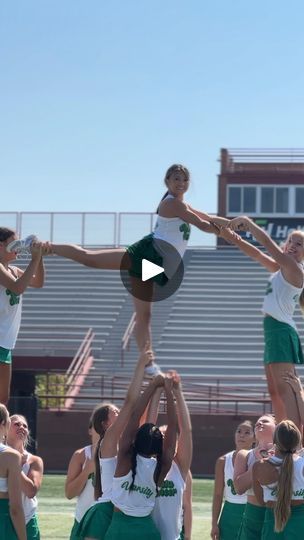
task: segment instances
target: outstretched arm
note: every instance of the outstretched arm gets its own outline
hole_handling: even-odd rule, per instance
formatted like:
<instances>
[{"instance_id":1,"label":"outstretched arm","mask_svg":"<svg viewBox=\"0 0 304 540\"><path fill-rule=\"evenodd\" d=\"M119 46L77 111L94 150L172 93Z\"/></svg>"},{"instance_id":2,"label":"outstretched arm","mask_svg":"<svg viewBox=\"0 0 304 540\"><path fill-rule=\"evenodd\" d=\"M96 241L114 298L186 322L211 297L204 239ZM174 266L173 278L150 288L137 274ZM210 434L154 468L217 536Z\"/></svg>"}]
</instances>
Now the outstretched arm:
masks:
<instances>
[{"instance_id":1,"label":"outstretched arm","mask_svg":"<svg viewBox=\"0 0 304 540\"><path fill-rule=\"evenodd\" d=\"M155 389L164 384L164 376L159 375L152 380L143 393L137 400L120 439L119 444L118 461L115 475L122 476L130 470L131 463L130 461L131 457L130 450L138 428L140 420L148 404Z\"/></svg>"},{"instance_id":2,"label":"outstretched arm","mask_svg":"<svg viewBox=\"0 0 304 540\"><path fill-rule=\"evenodd\" d=\"M277 264L285 273L284 277L294 285L299 287L303 286L303 273L294 259L289 254L284 252L271 238L266 232L249 218L246 215L232 219L229 226L232 230L249 230L259 243L264 246Z\"/></svg>"},{"instance_id":3,"label":"outstretched arm","mask_svg":"<svg viewBox=\"0 0 304 540\"><path fill-rule=\"evenodd\" d=\"M229 243L235 245L245 254L266 268L269 272L273 273L279 270L280 268L279 264L271 257L270 257L259 249L242 238L237 234L228 228L223 228L220 233L220 237L224 239Z\"/></svg>"},{"instance_id":4,"label":"outstretched arm","mask_svg":"<svg viewBox=\"0 0 304 540\"><path fill-rule=\"evenodd\" d=\"M128 389L124 403L115 421L105 432L101 449L101 457L105 458L114 457L117 453L117 447L119 439L130 417L132 411L140 393L142 383L144 375L145 366L150 362L153 357L152 351L148 350L143 350L140 354L137 364L134 371L132 380Z\"/></svg>"},{"instance_id":5,"label":"outstretched arm","mask_svg":"<svg viewBox=\"0 0 304 540\"><path fill-rule=\"evenodd\" d=\"M17 295L23 294L28 286L34 286L39 287L43 285L43 279L41 283L41 244L40 247L32 248L32 259L24 271L16 267L15 268L17 279L13 276L11 272L5 268L3 264L0 263L0 284L11 291ZM35 285L36 282L35 277L37 274L37 285Z\"/></svg>"},{"instance_id":6,"label":"outstretched arm","mask_svg":"<svg viewBox=\"0 0 304 540\"><path fill-rule=\"evenodd\" d=\"M186 480L186 485L183 496L183 516L184 536L184 540L191 540L192 530L193 511L192 508L192 475L189 469Z\"/></svg>"},{"instance_id":7,"label":"outstretched arm","mask_svg":"<svg viewBox=\"0 0 304 540\"><path fill-rule=\"evenodd\" d=\"M302 424L304 425L304 390L301 383L300 379L297 377L295 373L291 372L286 372L286 374L283 378L283 380L289 384L294 392L299 412L300 419Z\"/></svg>"},{"instance_id":8,"label":"outstretched arm","mask_svg":"<svg viewBox=\"0 0 304 540\"><path fill-rule=\"evenodd\" d=\"M179 376L176 372L173 378L173 390L176 400L179 432L177 453L176 454L176 460L179 466L181 474L185 480L191 465L193 445L192 440L192 428L190 414L182 390L181 381Z\"/></svg>"},{"instance_id":9,"label":"outstretched arm","mask_svg":"<svg viewBox=\"0 0 304 540\"><path fill-rule=\"evenodd\" d=\"M158 481L158 485L161 485L166 475L170 469L174 456L176 447L177 431L178 426L177 421L176 409L175 406L172 392L173 380L171 377L165 377L165 392L167 403L167 428L164 437L162 460L162 465L161 470Z\"/></svg>"}]
</instances>

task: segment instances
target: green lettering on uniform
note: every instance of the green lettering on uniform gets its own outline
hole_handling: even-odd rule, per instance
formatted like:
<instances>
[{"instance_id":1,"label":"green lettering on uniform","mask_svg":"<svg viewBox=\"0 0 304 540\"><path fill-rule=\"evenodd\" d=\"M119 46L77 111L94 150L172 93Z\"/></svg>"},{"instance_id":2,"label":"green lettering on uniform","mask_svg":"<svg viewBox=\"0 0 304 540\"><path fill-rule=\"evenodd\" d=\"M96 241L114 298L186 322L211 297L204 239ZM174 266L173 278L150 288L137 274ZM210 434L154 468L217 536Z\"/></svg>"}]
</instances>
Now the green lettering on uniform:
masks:
<instances>
[{"instance_id":1,"label":"green lettering on uniform","mask_svg":"<svg viewBox=\"0 0 304 540\"><path fill-rule=\"evenodd\" d=\"M142 494L146 496L147 500L148 499L153 495L153 491L148 487L139 486L135 484L134 483L130 491L137 491ZM121 488L126 489L124 490L129 491L129 481L125 481L121 484Z\"/></svg>"},{"instance_id":2,"label":"green lettering on uniform","mask_svg":"<svg viewBox=\"0 0 304 540\"><path fill-rule=\"evenodd\" d=\"M265 295L267 295L273 292L272 286L270 281L267 285L267 286L266 290Z\"/></svg>"},{"instance_id":3,"label":"green lettering on uniform","mask_svg":"<svg viewBox=\"0 0 304 540\"><path fill-rule=\"evenodd\" d=\"M11 297L10 298L9 302L11 306L15 305L20 303L20 296L8 289L6 289L6 294Z\"/></svg>"},{"instance_id":4,"label":"green lettering on uniform","mask_svg":"<svg viewBox=\"0 0 304 540\"><path fill-rule=\"evenodd\" d=\"M94 473L90 473L88 477L88 480L91 480L92 485L94 488L96 484L95 479L95 475Z\"/></svg>"},{"instance_id":5,"label":"green lettering on uniform","mask_svg":"<svg viewBox=\"0 0 304 540\"><path fill-rule=\"evenodd\" d=\"M227 482L227 486L230 487L230 488L232 495L237 495L237 493L235 489L234 484L232 479L228 479Z\"/></svg>"},{"instance_id":6,"label":"green lettering on uniform","mask_svg":"<svg viewBox=\"0 0 304 540\"><path fill-rule=\"evenodd\" d=\"M162 485L158 492L157 497L173 497L177 494L177 490L175 487L174 482L169 480L165 480Z\"/></svg>"},{"instance_id":7,"label":"green lettering on uniform","mask_svg":"<svg viewBox=\"0 0 304 540\"><path fill-rule=\"evenodd\" d=\"M188 241L190 236L191 229L189 224L184 222L181 226L180 224L179 231L183 233L183 240Z\"/></svg>"}]
</instances>

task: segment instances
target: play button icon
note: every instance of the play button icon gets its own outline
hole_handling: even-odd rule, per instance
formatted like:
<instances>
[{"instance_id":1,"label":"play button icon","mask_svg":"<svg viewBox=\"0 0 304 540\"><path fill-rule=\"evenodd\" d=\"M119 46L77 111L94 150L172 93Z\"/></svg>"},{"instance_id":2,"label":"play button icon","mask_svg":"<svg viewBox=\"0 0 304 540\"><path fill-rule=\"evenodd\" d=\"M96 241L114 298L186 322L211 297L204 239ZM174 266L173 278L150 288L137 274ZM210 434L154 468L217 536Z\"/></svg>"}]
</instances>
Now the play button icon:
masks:
<instances>
[{"instance_id":1,"label":"play button icon","mask_svg":"<svg viewBox=\"0 0 304 540\"><path fill-rule=\"evenodd\" d=\"M170 244L165 241L155 239L150 235L129 247L122 259L120 271L121 279L124 286L132 296L140 300L148 302L155 302L167 299L178 290L183 278L184 272L184 268L183 261L178 251Z\"/></svg>"},{"instance_id":2,"label":"play button icon","mask_svg":"<svg viewBox=\"0 0 304 540\"><path fill-rule=\"evenodd\" d=\"M144 282L164 272L164 268L153 263L146 259L142 259L142 281Z\"/></svg>"}]
</instances>

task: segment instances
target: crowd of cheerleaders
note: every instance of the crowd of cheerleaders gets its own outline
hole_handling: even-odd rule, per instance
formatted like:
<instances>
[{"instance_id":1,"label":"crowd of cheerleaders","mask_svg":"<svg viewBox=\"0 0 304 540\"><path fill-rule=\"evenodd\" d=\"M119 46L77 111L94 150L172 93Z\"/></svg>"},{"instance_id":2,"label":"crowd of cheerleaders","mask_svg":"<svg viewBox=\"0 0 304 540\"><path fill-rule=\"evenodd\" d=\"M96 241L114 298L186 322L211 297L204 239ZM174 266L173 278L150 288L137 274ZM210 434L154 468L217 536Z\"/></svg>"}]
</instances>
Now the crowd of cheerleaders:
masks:
<instances>
[{"instance_id":1,"label":"crowd of cheerleaders","mask_svg":"<svg viewBox=\"0 0 304 540\"><path fill-rule=\"evenodd\" d=\"M96 503L74 524L72 538L111 539L122 535L135 539L140 537L177 539L180 535L182 495L188 476L191 458L191 444L182 444L182 425L176 446L177 425L175 407L176 402L180 425L184 414L184 431L191 441L190 419L182 395L179 377L175 372L164 378L154 360L150 325L154 280L141 281L141 260L145 258L164 267L165 273L154 278L161 286L171 279L176 270L168 252L162 250L162 242L170 243L183 257L190 234L190 224L203 231L219 235L269 270L271 275L262 307L265 341L264 358L265 370L277 426L271 416L263 416L255 426L256 446L251 450L244 442L248 434L238 439L237 452L220 458L217 463L211 537L215 539L295 538L294 531L302 522L304 486L301 447L303 400L302 387L296 376L295 365L303 363L302 349L293 316L297 301L303 306L304 235L302 231L291 231L283 248L274 243L267 233L245 215L229 220L196 210L183 200L190 183L189 171L183 165L172 165L165 175L166 192L157 209L158 216L154 232L126 249L88 250L75 245L40 242L34 236L20 241L15 232L4 227L0 228L0 402L7 403L9 396L12 354L20 326L22 294L28 286L42 287L44 282L43 256L53 254L69 258L87 266L116 270L123 266L130 273L136 317L135 337L141 354L138 367L121 412L111 405L101 407L93 427L99 436L94 467ZM11 499L11 478L17 486L17 477L9 474L20 455L2 444L0 455L0 500L5 518L0 522L19 531L13 536L7 536L7 531L0 538L26 538L24 519L16 500L9 505L11 515L7 513L8 492ZM87 454L80 472L77 452L67 480L67 495L78 495L78 483L94 465ZM165 392L168 414L168 425L164 433L151 421L140 422L143 414L155 416L156 405L152 405L161 391ZM32 257L24 271L11 264L18 252L28 251ZM141 397L139 378L145 373L155 377ZM249 231L264 249L256 248L239 235L238 231ZM7 412L4 406L1 428L5 436L9 424ZM186 539L190 535L186 510L184 524ZM242 514L240 529L237 533L235 523ZM219 519L223 493L226 501ZM250 432L249 425L245 424L238 428ZM73 471L78 467L79 474L73 477ZM243 511L244 497L245 493L247 502ZM166 509L170 501L174 509ZM143 295L148 301L139 300Z\"/></svg>"}]
</instances>

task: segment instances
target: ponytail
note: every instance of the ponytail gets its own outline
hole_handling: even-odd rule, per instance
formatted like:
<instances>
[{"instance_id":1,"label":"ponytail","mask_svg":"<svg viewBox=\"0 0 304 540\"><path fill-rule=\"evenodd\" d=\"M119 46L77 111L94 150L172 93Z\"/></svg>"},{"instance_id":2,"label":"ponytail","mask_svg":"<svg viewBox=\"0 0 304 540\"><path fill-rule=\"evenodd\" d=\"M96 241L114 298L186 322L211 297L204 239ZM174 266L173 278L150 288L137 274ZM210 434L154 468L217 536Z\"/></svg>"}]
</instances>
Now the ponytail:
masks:
<instances>
[{"instance_id":1,"label":"ponytail","mask_svg":"<svg viewBox=\"0 0 304 540\"><path fill-rule=\"evenodd\" d=\"M159 212L159 208L162 201L166 198L169 193L168 189L163 196L157 208L156 213L157 215Z\"/></svg>"},{"instance_id":2,"label":"ponytail","mask_svg":"<svg viewBox=\"0 0 304 540\"><path fill-rule=\"evenodd\" d=\"M295 424L289 420L283 420L277 425L274 435L274 443L279 454L283 456L282 464L280 468L277 486L277 495L274 508L275 525L274 532L281 532L284 528L290 516L291 510L291 504L293 488L293 470L294 466L293 459L293 454L295 453L301 442L301 433Z\"/></svg>"},{"instance_id":3,"label":"ponytail","mask_svg":"<svg viewBox=\"0 0 304 540\"><path fill-rule=\"evenodd\" d=\"M99 435L99 440L96 447L94 458L95 468L94 491L94 495L95 501L102 496L101 473L99 457L100 459L100 447L106 431L105 423L108 421L109 411L111 407L110 403L96 407L90 419L90 423L94 429Z\"/></svg>"},{"instance_id":4,"label":"ponytail","mask_svg":"<svg viewBox=\"0 0 304 540\"><path fill-rule=\"evenodd\" d=\"M285 456L282 464L280 470L277 488L277 498L274 509L275 523L275 532L281 532L284 528L290 516L290 510L292 494L293 472L293 454L289 451Z\"/></svg>"}]
</instances>

